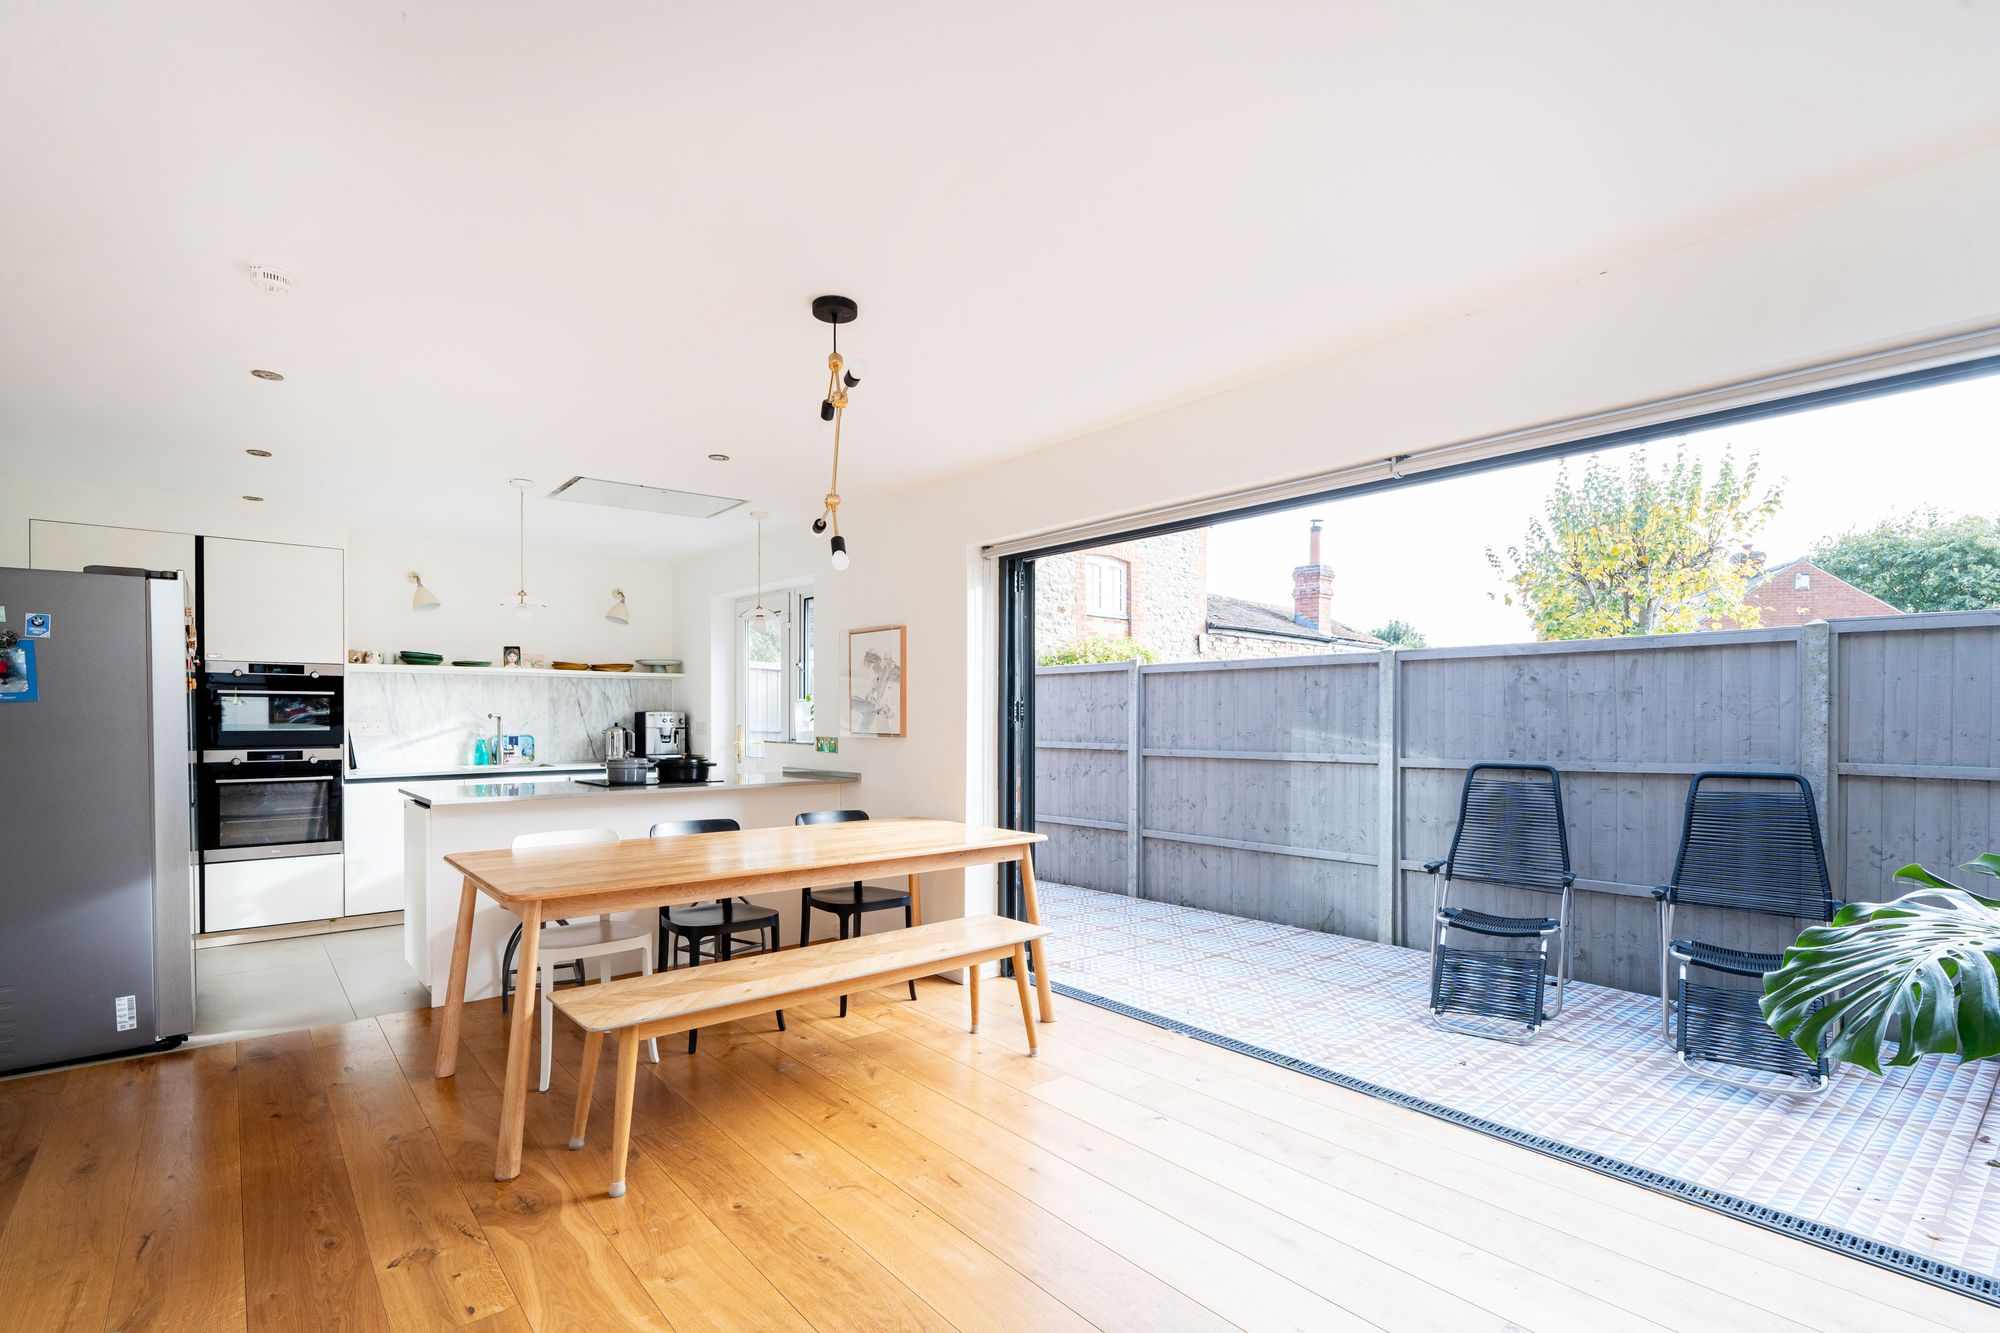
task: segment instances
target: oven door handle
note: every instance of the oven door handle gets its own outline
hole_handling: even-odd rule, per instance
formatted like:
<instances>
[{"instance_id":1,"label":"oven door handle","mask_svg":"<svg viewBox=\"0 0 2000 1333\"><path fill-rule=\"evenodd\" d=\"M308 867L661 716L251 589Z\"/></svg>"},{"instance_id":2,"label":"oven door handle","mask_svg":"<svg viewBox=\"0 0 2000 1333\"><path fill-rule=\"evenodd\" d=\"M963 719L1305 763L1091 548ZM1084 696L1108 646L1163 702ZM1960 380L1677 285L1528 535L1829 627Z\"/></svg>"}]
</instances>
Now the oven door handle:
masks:
<instances>
[{"instance_id":1,"label":"oven door handle","mask_svg":"<svg viewBox=\"0 0 2000 1333\"><path fill-rule=\"evenodd\" d=\"M219 685L215 690L218 695L231 696L333 697L337 692L331 690L275 689L245 689Z\"/></svg>"},{"instance_id":2,"label":"oven door handle","mask_svg":"<svg viewBox=\"0 0 2000 1333\"><path fill-rule=\"evenodd\" d=\"M241 785L258 784L332 782L335 778L331 775L315 776L246 778L217 778L211 780L214 785Z\"/></svg>"}]
</instances>

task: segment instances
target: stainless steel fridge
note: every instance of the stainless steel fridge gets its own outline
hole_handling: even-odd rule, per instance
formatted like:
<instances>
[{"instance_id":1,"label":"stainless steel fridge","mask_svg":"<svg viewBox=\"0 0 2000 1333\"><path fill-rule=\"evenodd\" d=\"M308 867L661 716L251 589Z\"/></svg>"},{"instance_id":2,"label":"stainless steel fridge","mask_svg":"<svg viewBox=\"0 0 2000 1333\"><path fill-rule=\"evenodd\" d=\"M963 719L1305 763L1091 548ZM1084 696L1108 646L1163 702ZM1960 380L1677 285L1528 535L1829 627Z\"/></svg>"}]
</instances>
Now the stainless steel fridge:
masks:
<instances>
[{"instance_id":1,"label":"stainless steel fridge","mask_svg":"<svg viewBox=\"0 0 2000 1333\"><path fill-rule=\"evenodd\" d=\"M179 1042L192 1031L194 1003L189 725L183 581L173 574L67 572L0 568L0 785L0 1072Z\"/></svg>"}]
</instances>

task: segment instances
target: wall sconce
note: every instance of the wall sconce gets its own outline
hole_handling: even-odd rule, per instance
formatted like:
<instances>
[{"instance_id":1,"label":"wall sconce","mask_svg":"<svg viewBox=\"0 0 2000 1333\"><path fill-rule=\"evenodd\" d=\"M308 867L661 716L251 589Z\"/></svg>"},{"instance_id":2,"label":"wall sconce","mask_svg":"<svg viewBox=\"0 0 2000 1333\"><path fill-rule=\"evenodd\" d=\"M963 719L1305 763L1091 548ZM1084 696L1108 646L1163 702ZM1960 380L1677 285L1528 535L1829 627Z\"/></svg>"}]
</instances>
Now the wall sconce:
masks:
<instances>
[{"instance_id":1,"label":"wall sconce","mask_svg":"<svg viewBox=\"0 0 2000 1333\"><path fill-rule=\"evenodd\" d=\"M614 602L605 615L606 620L619 624L629 624L629 611L624 594L621 589L613 588Z\"/></svg>"},{"instance_id":2,"label":"wall sconce","mask_svg":"<svg viewBox=\"0 0 2000 1333\"><path fill-rule=\"evenodd\" d=\"M412 611L436 610L441 604L440 599L423 584L420 574L413 571L407 575L407 581L416 586L412 596Z\"/></svg>"}]
</instances>

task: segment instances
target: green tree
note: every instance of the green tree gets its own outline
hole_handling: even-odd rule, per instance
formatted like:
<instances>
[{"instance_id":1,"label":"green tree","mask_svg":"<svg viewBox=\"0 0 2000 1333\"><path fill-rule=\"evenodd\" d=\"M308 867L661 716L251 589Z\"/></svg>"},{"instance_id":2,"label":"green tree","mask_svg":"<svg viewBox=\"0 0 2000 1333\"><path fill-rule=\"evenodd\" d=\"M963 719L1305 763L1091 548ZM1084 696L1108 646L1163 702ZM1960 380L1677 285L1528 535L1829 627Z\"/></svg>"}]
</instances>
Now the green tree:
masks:
<instances>
[{"instance_id":1,"label":"green tree","mask_svg":"<svg viewBox=\"0 0 2000 1333\"><path fill-rule=\"evenodd\" d=\"M1635 452L1622 470L1593 456L1576 482L1565 464L1545 505L1545 517L1531 520L1522 545L1508 548L1506 563L1489 547L1487 561L1508 587L1504 601L1525 606L1539 640L1558 640L1692 631L1705 619L1726 617L1745 627L1759 623L1758 613L1744 604L1744 593L1758 566L1747 555L1755 531L1782 505L1781 486L1759 491L1756 455L1740 468L1726 450L1712 481L1682 443L1669 464L1654 472L1644 451Z\"/></svg>"},{"instance_id":2,"label":"green tree","mask_svg":"<svg viewBox=\"0 0 2000 1333\"><path fill-rule=\"evenodd\" d=\"M1410 623L1399 618L1393 618L1384 626L1372 631L1373 636L1392 646L1412 648L1421 648L1427 646L1427 639L1423 632Z\"/></svg>"},{"instance_id":3,"label":"green tree","mask_svg":"<svg viewBox=\"0 0 2000 1333\"><path fill-rule=\"evenodd\" d=\"M1912 514L1888 518L1870 528L1850 530L1817 543L1810 556L1815 564L1907 612L1983 609L2000 605L2000 522L1980 516L1949 518L1931 507Z\"/></svg>"},{"instance_id":4,"label":"green tree","mask_svg":"<svg viewBox=\"0 0 2000 1333\"><path fill-rule=\"evenodd\" d=\"M1084 636L1041 655L1038 665L1049 666L1084 664L1105 664L1137 659L1145 664L1155 662L1156 653L1128 637Z\"/></svg>"}]
</instances>

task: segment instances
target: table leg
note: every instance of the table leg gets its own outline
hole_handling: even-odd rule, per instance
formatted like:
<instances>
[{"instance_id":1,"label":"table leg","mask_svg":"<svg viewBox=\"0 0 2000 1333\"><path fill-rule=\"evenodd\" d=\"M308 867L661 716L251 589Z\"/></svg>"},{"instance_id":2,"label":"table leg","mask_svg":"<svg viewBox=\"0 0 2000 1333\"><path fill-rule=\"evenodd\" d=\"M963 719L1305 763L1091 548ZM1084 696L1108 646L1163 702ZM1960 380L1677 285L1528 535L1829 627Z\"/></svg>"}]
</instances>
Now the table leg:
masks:
<instances>
[{"instance_id":1,"label":"table leg","mask_svg":"<svg viewBox=\"0 0 2000 1333\"><path fill-rule=\"evenodd\" d=\"M516 961L518 981L511 1019L494 1174L496 1180L510 1180L519 1174L522 1154L526 1097L538 1007L539 936L543 910L540 901L529 901L522 911L522 938Z\"/></svg>"},{"instance_id":2,"label":"table leg","mask_svg":"<svg viewBox=\"0 0 2000 1333\"><path fill-rule=\"evenodd\" d=\"M976 1035L979 1030L981 989L981 971L984 964L975 962L967 968L967 982L969 994L969 1013L970 1019L969 1032Z\"/></svg>"},{"instance_id":3,"label":"table leg","mask_svg":"<svg viewBox=\"0 0 2000 1333\"><path fill-rule=\"evenodd\" d=\"M911 925L921 925L923 921L919 875L912 873L907 878L909 895L911 902Z\"/></svg>"},{"instance_id":4,"label":"table leg","mask_svg":"<svg viewBox=\"0 0 2000 1333\"><path fill-rule=\"evenodd\" d=\"M1045 954L1045 941L1038 937L1029 945L1032 958L1035 985L1038 995L1041 1022L1053 1022L1055 1018ZM1026 920L1031 923L1040 924L1038 904L1031 852L1025 847L1018 862Z\"/></svg>"},{"instance_id":5,"label":"table leg","mask_svg":"<svg viewBox=\"0 0 2000 1333\"><path fill-rule=\"evenodd\" d=\"M477 891L469 878L463 881L448 977L446 999L440 1025L434 1069L435 1078L444 1078L454 1076L459 1043Z\"/></svg>"}]
</instances>

